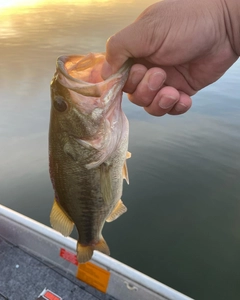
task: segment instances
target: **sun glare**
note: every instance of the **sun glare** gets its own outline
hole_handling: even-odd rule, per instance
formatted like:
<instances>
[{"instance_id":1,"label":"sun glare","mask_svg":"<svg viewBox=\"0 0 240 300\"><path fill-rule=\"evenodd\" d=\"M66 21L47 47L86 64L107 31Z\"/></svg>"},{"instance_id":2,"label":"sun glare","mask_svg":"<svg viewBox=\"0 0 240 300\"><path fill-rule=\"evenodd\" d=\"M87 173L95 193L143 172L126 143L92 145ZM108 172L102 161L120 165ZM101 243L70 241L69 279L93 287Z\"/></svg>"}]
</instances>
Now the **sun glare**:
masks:
<instances>
[{"instance_id":1,"label":"sun glare","mask_svg":"<svg viewBox=\"0 0 240 300\"><path fill-rule=\"evenodd\" d=\"M6 8L19 8L30 7L38 5L50 4L48 0L0 0L0 10ZM52 0L51 3L52 4L70 4L87 5L95 3L101 3L99 2L105 3L111 1L109 0Z\"/></svg>"},{"instance_id":2,"label":"sun glare","mask_svg":"<svg viewBox=\"0 0 240 300\"><path fill-rule=\"evenodd\" d=\"M36 4L36 3L41 1L37 0L11 0L5 1L7 0L0 0L0 9L5 8L17 7L22 6L30 6Z\"/></svg>"}]
</instances>

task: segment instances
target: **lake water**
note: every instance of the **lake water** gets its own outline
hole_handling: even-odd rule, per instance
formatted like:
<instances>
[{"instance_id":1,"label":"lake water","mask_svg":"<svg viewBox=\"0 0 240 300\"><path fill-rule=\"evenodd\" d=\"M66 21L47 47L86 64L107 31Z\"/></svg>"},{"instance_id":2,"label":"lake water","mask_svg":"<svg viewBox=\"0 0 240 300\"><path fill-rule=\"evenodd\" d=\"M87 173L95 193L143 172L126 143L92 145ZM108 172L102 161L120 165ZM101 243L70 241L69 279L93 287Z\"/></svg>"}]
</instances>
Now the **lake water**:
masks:
<instances>
[{"instance_id":1,"label":"lake water","mask_svg":"<svg viewBox=\"0 0 240 300\"><path fill-rule=\"evenodd\" d=\"M193 106L187 114L180 116L166 116L159 118L149 116L140 108L130 103L124 95L123 107L130 121L130 151L133 157L128 161L130 184L124 186L123 200L129 211L116 221L105 226L103 234L109 245L113 257L196 299L240 299L240 293L240 147L240 62L238 61L219 81L203 90L193 97ZM79 54L104 51L107 38L134 20L152 1L124 0L86 1L20 1L0 1L0 97L1 101L0 120L0 200L2 204L45 224L49 225L49 213L52 205L53 193L48 174L48 131L50 102L49 93L49 84L55 70L55 61L58 56L64 54Z\"/></svg>"}]
</instances>

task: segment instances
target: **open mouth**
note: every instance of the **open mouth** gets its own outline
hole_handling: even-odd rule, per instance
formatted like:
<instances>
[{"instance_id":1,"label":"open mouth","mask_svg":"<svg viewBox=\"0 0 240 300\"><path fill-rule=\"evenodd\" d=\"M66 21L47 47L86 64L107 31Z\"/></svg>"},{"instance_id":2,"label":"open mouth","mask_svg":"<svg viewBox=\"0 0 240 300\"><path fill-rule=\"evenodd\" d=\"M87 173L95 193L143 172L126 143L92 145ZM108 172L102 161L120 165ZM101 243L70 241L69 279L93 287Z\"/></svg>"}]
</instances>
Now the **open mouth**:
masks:
<instances>
[{"instance_id":1,"label":"open mouth","mask_svg":"<svg viewBox=\"0 0 240 300\"><path fill-rule=\"evenodd\" d=\"M102 77L100 76L103 63L105 59L105 58L104 54L98 53L100 54L93 54L91 53L85 56L73 56L63 57L66 59L64 63L65 70L67 71L68 75L75 79L95 84L103 81Z\"/></svg>"},{"instance_id":2,"label":"open mouth","mask_svg":"<svg viewBox=\"0 0 240 300\"><path fill-rule=\"evenodd\" d=\"M91 53L85 56L62 56L58 58L57 63L57 78L60 83L67 88L76 92L82 95L92 97L101 97L107 86L113 79L114 75L108 79L104 81L101 76L101 69L105 58L104 54L100 53L96 54Z\"/></svg>"}]
</instances>

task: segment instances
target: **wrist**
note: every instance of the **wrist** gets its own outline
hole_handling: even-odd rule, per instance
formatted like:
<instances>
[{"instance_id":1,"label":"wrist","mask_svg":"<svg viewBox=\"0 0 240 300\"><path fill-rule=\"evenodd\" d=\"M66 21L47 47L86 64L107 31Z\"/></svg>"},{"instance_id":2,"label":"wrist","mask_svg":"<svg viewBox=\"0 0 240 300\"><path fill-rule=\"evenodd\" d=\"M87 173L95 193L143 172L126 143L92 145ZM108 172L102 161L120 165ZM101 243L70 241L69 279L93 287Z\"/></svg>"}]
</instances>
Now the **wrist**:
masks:
<instances>
[{"instance_id":1,"label":"wrist","mask_svg":"<svg viewBox=\"0 0 240 300\"><path fill-rule=\"evenodd\" d=\"M240 1L238 0L222 0L223 5L224 9L224 16L226 28L229 39L230 42L235 53L239 56L240 56Z\"/></svg>"}]
</instances>

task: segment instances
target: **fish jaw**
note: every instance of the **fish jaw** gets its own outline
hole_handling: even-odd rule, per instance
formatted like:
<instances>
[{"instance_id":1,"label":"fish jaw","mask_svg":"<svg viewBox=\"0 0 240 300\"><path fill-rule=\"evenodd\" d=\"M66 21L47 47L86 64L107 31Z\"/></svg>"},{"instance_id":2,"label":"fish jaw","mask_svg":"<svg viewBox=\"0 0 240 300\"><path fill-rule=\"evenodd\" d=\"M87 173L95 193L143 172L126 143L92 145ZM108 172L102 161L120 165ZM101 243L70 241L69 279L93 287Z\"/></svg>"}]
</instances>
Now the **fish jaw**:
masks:
<instances>
[{"instance_id":1,"label":"fish jaw","mask_svg":"<svg viewBox=\"0 0 240 300\"><path fill-rule=\"evenodd\" d=\"M63 86L68 89L72 103L72 104L81 114L90 116L88 117L94 119L102 116L102 118L109 118L113 107L121 107L122 89L126 81L129 71L131 65L131 61L127 61L117 73L110 76L107 80L103 80L100 75L101 70L105 57L103 53L93 54L91 53L85 56L63 56L58 58L57 63L56 80Z\"/></svg>"},{"instance_id":2,"label":"fish jaw","mask_svg":"<svg viewBox=\"0 0 240 300\"><path fill-rule=\"evenodd\" d=\"M126 80L132 63L130 59L120 68L118 72L112 75L107 79L103 80L101 76L101 72L102 66L105 60L105 53L90 53L85 56L60 56L57 60L56 70L56 74L60 83L64 86L83 95L93 97L101 97L104 92L110 90L111 86L117 82L124 82L120 89L121 90Z\"/></svg>"}]
</instances>

